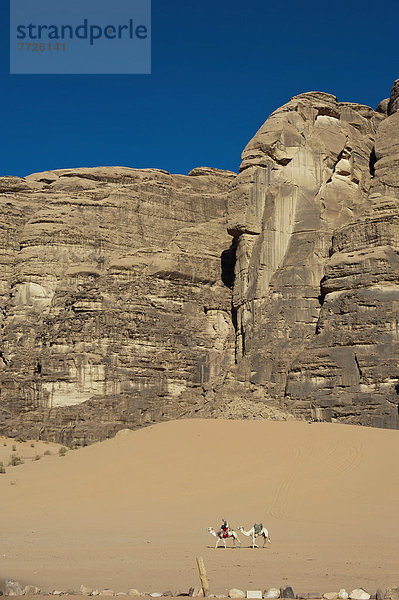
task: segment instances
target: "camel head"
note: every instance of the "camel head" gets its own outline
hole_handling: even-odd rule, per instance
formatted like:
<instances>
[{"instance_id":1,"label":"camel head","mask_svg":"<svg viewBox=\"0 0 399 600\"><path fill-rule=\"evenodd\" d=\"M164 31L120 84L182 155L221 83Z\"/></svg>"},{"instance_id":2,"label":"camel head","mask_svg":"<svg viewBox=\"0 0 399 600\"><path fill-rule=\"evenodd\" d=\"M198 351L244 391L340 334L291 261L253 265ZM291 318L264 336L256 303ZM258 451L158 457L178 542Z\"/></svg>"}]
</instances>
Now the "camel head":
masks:
<instances>
[{"instance_id":1,"label":"camel head","mask_svg":"<svg viewBox=\"0 0 399 600\"><path fill-rule=\"evenodd\" d=\"M209 528L205 529L211 533L215 531L214 530L213 527L207 527Z\"/></svg>"},{"instance_id":2,"label":"camel head","mask_svg":"<svg viewBox=\"0 0 399 600\"><path fill-rule=\"evenodd\" d=\"M245 531L244 530L244 527L242 526L238 526L237 529L241 532Z\"/></svg>"}]
</instances>

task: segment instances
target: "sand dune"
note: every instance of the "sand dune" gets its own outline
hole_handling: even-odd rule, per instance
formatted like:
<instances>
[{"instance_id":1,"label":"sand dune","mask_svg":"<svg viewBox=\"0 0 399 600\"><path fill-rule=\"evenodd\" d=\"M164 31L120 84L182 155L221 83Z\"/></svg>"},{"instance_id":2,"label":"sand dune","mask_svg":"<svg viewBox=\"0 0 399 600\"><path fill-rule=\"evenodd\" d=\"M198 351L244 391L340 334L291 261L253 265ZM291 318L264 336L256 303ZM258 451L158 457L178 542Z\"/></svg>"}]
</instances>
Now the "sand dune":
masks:
<instances>
[{"instance_id":1,"label":"sand dune","mask_svg":"<svg viewBox=\"0 0 399 600\"><path fill-rule=\"evenodd\" d=\"M374 592L376 587L398 583L399 524L397 516L399 505L399 432L333 424L290 422L188 420L164 423L134 432L121 432L116 438L79 450L10 468L0 478L1 577L11 577L49 589L78 588L81 584L120 591L133 587L146 591L179 590L198 583L195 561L197 555L204 556L213 592L220 593L232 587L260 589L274 585L290 584L298 591L331 591L341 587L353 588L361 585ZM250 539L239 534L243 548L213 549L214 540L206 530L207 526L219 527L221 517L227 518L233 526L243 525L248 528L256 521L262 521L268 527L272 541L270 549L250 549Z\"/></svg>"}]
</instances>

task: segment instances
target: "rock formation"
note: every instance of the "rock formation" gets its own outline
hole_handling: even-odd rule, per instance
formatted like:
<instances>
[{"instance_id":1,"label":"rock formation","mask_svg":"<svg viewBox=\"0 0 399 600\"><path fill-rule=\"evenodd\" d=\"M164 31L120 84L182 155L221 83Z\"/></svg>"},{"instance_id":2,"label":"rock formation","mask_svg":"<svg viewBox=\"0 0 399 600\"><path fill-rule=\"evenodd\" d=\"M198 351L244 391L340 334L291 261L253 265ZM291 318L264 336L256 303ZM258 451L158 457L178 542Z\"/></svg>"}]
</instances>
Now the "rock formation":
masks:
<instances>
[{"instance_id":1,"label":"rock formation","mask_svg":"<svg viewBox=\"0 0 399 600\"><path fill-rule=\"evenodd\" d=\"M336 419L383 427L399 427L398 407L399 397L399 343L398 339L399 275L399 238L398 234L399 214L399 119L397 99L399 95L399 81L393 87L388 109L388 117L378 126L370 164L372 177L368 186L368 195L356 219L334 231L331 253L321 284L321 308L315 335L299 359L292 365L287 383L286 394L296 414L307 414L310 406L323 419Z\"/></svg>"},{"instance_id":2,"label":"rock formation","mask_svg":"<svg viewBox=\"0 0 399 600\"><path fill-rule=\"evenodd\" d=\"M187 176L171 175L163 171L120 168L94 168L40 173L22 179L7 177L0 180L2 213L1 248L2 279L1 286L2 330L1 336L0 407L1 430L9 435L23 431L26 435L46 437L68 443L85 443L110 435L122 427L134 427L166 417L179 417L206 380L222 381L234 360L234 329L231 318L232 259L225 218L228 186L235 174L213 169L196 169Z\"/></svg>"},{"instance_id":3,"label":"rock formation","mask_svg":"<svg viewBox=\"0 0 399 600\"><path fill-rule=\"evenodd\" d=\"M139 170L117 167L51 171L22 178L0 178L1 247L0 432L53 439L67 444L86 443L114 434L118 429L137 426L167 418L201 415L206 416L321 419L397 428L399 392L398 308L399 304L399 82L395 82L390 98L381 102L376 111L364 105L338 101L333 95L317 92L301 94L273 113L245 148L239 174L207 168L194 169L187 177L153 169Z\"/></svg>"}]
</instances>

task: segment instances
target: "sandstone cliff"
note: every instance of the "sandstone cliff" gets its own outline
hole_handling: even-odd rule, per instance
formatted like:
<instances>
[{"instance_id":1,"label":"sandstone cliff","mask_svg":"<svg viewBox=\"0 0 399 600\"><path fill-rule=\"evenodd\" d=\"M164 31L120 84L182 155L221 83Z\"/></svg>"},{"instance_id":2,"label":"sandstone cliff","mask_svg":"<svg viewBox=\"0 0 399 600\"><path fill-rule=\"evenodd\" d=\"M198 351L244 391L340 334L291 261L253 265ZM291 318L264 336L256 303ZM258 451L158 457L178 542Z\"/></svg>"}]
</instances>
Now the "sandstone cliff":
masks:
<instances>
[{"instance_id":1,"label":"sandstone cliff","mask_svg":"<svg viewBox=\"0 0 399 600\"><path fill-rule=\"evenodd\" d=\"M186 409L186 403L202 391L202 382L223 379L234 361L234 329L231 319L231 295L232 271L231 240L226 231L227 190L234 174L212 169L196 169L187 176L171 175L163 171L120 168L66 170L36 174L22 179L7 177L0 180L2 214L1 245L1 311L2 315L0 381L1 388L0 413L1 431L11 435L23 431L26 435L48 437L67 443L75 441L83 443L110 435L122 427L135 427L167 417L179 417Z\"/></svg>"},{"instance_id":2,"label":"sandstone cliff","mask_svg":"<svg viewBox=\"0 0 399 600\"><path fill-rule=\"evenodd\" d=\"M134 427L163 419L196 415L277 418L312 418L398 428L399 372L398 321L399 279L399 82L395 83L390 96L375 111L365 105L338 101L333 95L317 92L301 94L273 113L245 148L239 174L207 168L194 169L187 177L153 169L139 170L118 167L51 171L22 178L0 178L1 242L0 432L12 435L22 432L68 443L85 443L111 435L121 427Z\"/></svg>"}]
</instances>

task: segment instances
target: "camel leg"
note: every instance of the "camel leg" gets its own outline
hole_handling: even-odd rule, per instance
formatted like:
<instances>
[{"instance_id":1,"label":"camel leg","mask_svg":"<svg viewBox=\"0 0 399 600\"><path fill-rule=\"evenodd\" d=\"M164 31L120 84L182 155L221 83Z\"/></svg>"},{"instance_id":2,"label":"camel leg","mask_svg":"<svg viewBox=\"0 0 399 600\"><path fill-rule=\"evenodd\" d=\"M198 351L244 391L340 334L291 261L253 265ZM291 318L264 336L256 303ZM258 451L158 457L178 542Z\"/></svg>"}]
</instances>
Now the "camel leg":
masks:
<instances>
[{"instance_id":1,"label":"camel leg","mask_svg":"<svg viewBox=\"0 0 399 600\"><path fill-rule=\"evenodd\" d=\"M224 537L223 539L225 550L227 548L226 541Z\"/></svg>"},{"instance_id":2,"label":"camel leg","mask_svg":"<svg viewBox=\"0 0 399 600\"><path fill-rule=\"evenodd\" d=\"M236 542L240 543L240 541L238 537L239 536L233 535L232 538L233 536L234 547L236 546Z\"/></svg>"},{"instance_id":3,"label":"camel leg","mask_svg":"<svg viewBox=\"0 0 399 600\"><path fill-rule=\"evenodd\" d=\"M217 549L220 539L219 537L216 542L215 549Z\"/></svg>"}]
</instances>

